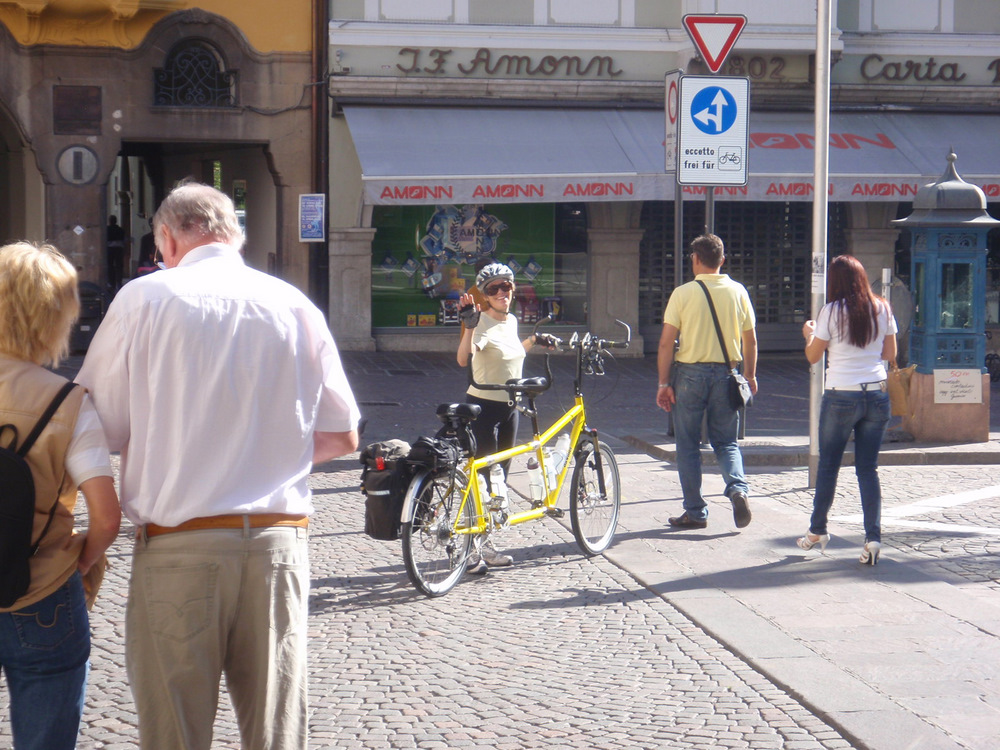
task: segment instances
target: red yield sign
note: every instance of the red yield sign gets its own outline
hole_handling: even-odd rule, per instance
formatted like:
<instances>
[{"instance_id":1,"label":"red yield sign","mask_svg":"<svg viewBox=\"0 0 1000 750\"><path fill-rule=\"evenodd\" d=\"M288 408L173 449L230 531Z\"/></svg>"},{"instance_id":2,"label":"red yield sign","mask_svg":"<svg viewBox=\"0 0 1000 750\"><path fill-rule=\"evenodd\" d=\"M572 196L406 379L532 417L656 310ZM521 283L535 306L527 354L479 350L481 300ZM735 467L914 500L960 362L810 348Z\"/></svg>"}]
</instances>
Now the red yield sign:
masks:
<instances>
[{"instance_id":1,"label":"red yield sign","mask_svg":"<svg viewBox=\"0 0 1000 750\"><path fill-rule=\"evenodd\" d=\"M736 42L747 22L746 15L698 15L688 14L683 17L682 22L689 35L710 71L715 74L719 71Z\"/></svg>"}]
</instances>

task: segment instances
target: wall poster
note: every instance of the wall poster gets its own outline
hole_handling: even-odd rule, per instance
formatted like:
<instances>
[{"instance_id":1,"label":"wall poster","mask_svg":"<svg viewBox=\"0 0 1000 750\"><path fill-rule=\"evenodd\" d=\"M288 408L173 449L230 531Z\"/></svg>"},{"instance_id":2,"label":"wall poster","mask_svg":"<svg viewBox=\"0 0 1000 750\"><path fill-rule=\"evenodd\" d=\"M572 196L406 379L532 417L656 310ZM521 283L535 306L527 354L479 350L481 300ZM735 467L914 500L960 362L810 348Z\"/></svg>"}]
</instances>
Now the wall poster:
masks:
<instances>
[{"instance_id":1,"label":"wall poster","mask_svg":"<svg viewBox=\"0 0 1000 750\"><path fill-rule=\"evenodd\" d=\"M549 312L560 322L567 322L563 294L572 290L566 287L567 272L555 249L555 218L552 204L508 204L498 205L469 204L426 206L375 206L372 225L377 229L372 245L372 314L374 327L389 327L458 325L457 306L459 296L474 285L477 271L489 262L505 262L515 274L516 293L512 311L523 323L532 324Z\"/></svg>"}]
</instances>

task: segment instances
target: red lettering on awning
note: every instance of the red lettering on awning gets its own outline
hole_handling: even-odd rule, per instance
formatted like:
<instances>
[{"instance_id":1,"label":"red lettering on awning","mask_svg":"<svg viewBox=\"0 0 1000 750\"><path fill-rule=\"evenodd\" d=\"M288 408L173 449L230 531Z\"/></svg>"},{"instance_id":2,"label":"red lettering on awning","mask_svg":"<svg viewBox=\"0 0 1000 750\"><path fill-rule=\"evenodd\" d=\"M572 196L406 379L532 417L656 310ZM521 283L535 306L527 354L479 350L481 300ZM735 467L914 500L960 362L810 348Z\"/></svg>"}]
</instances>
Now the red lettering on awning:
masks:
<instances>
[{"instance_id":1,"label":"red lettering on awning","mask_svg":"<svg viewBox=\"0 0 1000 750\"><path fill-rule=\"evenodd\" d=\"M507 183L503 184L476 185L473 194L473 198L502 198L507 199L525 197L544 197L544 184L525 184Z\"/></svg>"},{"instance_id":2,"label":"red lettering on awning","mask_svg":"<svg viewBox=\"0 0 1000 750\"><path fill-rule=\"evenodd\" d=\"M851 191L851 195L872 196L916 196L919 187L913 183L883 183L856 183Z\"/></svg>"},{"instance_id":3,"label":"red lettering on awning","mask_svg":"<svg viewBox=\"0 0 1000 750\"><path fill-rule=\"evenodd\" d=\"M619 182L615 183L601 182L593 182L591 183L568 183L563 191L563 196L597 197L609 195L617 196L626 195L630 196L634 194L634 183L629 183Z\"/></svg>"},{"instance_id":4,"label":"red lettering on awning","mask_svg":"<svg viewBox=\"0 0 1000 750\"><path fill-rule=\"evenodd\" d=\"M380 200L420 200L429 199L438 200L453 197L453 187L449 185L438 185L432 186L413 185L409 186L385 186L380 194Z\"/></svg>"}]
</instances>

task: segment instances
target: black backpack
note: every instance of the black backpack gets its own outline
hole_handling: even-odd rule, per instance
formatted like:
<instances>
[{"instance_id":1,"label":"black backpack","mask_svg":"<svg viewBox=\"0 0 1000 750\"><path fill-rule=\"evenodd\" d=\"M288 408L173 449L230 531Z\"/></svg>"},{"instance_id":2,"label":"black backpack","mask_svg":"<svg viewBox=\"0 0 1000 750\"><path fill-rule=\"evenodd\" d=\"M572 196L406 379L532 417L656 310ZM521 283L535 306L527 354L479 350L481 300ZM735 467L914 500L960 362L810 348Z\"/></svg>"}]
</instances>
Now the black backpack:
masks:
<instances>
[{"instance_id":1,"label":"black backpack","mask_svg":"<svg viewBox=\"0 0 1000 750\"><path fill-rule=\"evenodd\" d=\"M18 430L13 424L0 425L0 437L8 431L14 433L6 447L0 446L0 607L8 608L26 593L30 585L30 559L36 552L51 524L59 498L58 494L50 509L47 522L37 540L32 541L36 497L33 476L25 457L63 401L76 384L68 381L59 391L21 445L17 446Z\"/></svg>"}]
</instances>

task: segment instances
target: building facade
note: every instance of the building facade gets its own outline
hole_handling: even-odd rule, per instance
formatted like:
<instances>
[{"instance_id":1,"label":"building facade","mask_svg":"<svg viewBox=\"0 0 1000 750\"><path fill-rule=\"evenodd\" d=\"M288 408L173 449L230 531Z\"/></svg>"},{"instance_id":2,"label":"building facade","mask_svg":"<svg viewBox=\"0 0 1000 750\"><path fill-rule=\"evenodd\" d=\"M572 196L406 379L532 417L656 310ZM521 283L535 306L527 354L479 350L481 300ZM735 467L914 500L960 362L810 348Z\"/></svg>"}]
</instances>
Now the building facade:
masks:
<instances>
[{"instance_id":1,"label":"building facade","mask_svg":"<svg viewBox=\"0 0 1000 750\"><path fill-rule=\"evenodd\" d=\"M550 312L561 325L612 335L616 318L628 322L638 335L636 351L655 349L663 309L671 291L690 271L675 252L705 228L705 188L678 184L664 166L666 73L708 73L680 22L687 13L743 13L748 23L720 74L747 77L751 83L747 185L715 189L714 229L728 243L728 272L748 286L758 312L761 346L765 349L797 348L810 305L815 5L729 0L510 0L331 0L329 31L330 157L329 317L341 343L352 348L451 350L455 345L453 302L485 260L509 261L518 275L518 314L529 323ZM883 268L894 269L902 287L908 279L907 240L888 222L906 214L919 187L940 175L949 146L957 152L962 175L1000 202L1000 150L995 137L1000 116L1000 6L990 0L833 0L829 253L852 252L878 280ZM1000 273L995 250L990 273Z\"/></svg>"},{"instance_id":2,"label":"building facade","mask_svg":"<svg viewBox=\"0 0 1000 750\"><path fill-rule=\"evenodd\" d=\"M51 241L76 263L83 281L106 284L106 226L112 214L126 232L125 278L134 275L153 211L164 194L179 180L190 177L213 184L234 197L245 221L248 262L309 289L311 247L299 242L297 226L298 195L317 192L317 141L326 142L325 117L316 115L316 99L324 105L322 65L317 64L316 28L324 40L326 3L251 3L227 0L0 0L0 234L3 240L26 238Z\"/></svg>"}]
</instances>

